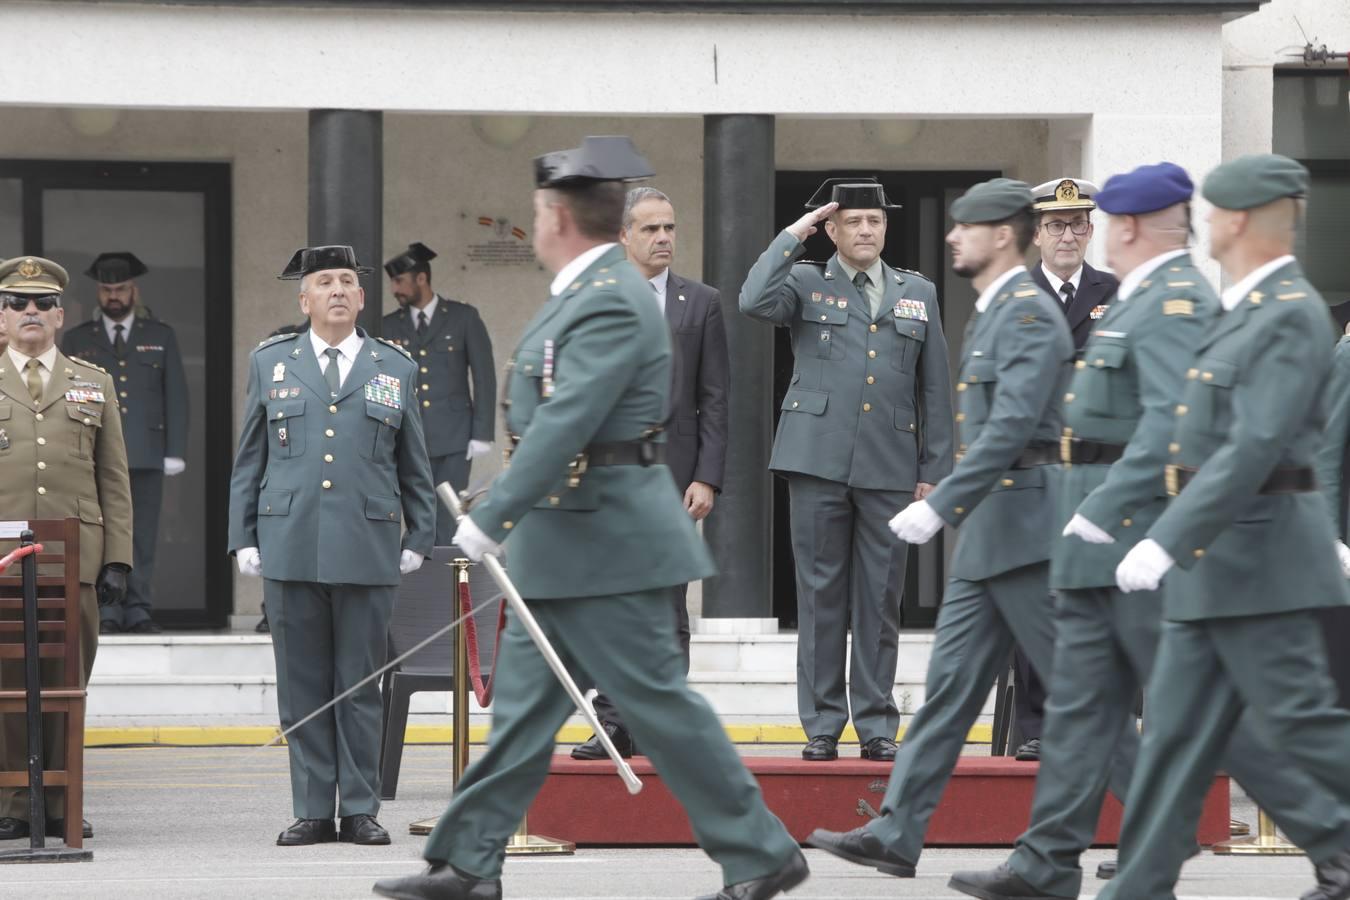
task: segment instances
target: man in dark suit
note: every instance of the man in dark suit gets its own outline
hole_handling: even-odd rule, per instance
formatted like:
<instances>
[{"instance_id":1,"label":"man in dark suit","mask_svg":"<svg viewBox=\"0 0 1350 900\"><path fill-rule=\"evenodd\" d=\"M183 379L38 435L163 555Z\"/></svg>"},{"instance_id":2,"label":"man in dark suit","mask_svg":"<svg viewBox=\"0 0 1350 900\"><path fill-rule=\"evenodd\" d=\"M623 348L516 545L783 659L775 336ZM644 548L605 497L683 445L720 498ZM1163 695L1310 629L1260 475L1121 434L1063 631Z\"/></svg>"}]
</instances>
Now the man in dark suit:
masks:
<instances>
[{"instance_id":1,"label":"man in dark suit","mask_svg":"<svg viewBox=\"0 0 1350 900\"><path fill-rule=\"evenodd\" d=\"M669 197L652 187L639 187L628 192L620 238L629 260L649 282L672 332L673 348L671 407L667 426L667 462L689 515L699 522L711 511L722 485L728 432L729 359L718 290L681 276L671 271L675 247L675 214ZM602 692L593 701L598 717L622 754L632 755L633 743L612 703ZM689 664L690 629L685 584L671 589L686 672ZM602 759L606 753L595 736L572 751L574 759Z\"/></svg>"}]
</instances>

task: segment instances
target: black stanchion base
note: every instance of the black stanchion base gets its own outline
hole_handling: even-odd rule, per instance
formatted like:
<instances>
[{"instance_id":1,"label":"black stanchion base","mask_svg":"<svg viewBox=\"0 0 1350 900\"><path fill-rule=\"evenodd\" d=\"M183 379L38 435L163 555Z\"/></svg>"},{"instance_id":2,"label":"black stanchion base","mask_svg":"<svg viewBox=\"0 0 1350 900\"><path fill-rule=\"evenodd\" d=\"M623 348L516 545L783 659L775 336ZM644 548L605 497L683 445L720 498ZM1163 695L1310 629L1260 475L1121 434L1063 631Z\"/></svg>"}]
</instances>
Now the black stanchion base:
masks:
<instances>
[{"instance_id":1,"label":"black stanchion base","mask_svg":"<svg viewBox=\"0 0 1350 900\"><path fill-rule=\"evenodd\" d=\"M85 862L94 860L92 850L68 848L62 844L57 845L40 848L28 847L0 850L0 864L21 863L50 863Z\"/></svg>"}]
</instances>

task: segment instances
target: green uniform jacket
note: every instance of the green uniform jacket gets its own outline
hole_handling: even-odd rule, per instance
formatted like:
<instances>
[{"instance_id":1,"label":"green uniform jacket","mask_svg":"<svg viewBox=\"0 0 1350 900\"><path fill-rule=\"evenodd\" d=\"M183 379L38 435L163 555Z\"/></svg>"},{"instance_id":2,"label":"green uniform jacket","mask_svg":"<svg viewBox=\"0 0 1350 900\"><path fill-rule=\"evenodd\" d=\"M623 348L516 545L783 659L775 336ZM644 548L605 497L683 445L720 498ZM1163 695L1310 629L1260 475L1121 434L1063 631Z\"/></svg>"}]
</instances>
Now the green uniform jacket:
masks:
<instances>
[{"instance_id":1,"label":"green uniform jacket","mask_svg":"<svg viewBox=\"0 0 1350 900\"><path fill-rule=\"evenodd\" d=\"M385 315L382 325L382 336L405 349L418 365L419 398L428 453L432 457L465 454L469 440L494 441L496 376L490 339L477 310L470 305L436 296L434 314L424 335L417 336L409 308Z\"/></svg>"},{"instance_id":2,"label":"green uniform jacket","mask_svg":"<svg viewBox=\"0 0 1350 900\"><path fill-rule=\"evenodd\" d=\"M22 374L14 371L10 354L0 350L0 518L26 520L80 518L80 581L92 585L105 563L132 565L132 510L128 469L113 379L94 365L58 354L43 398L35 407Z\"/></svg>"},{"instance_id":3,"label":"green uniform jacket","mask_svg":"<svg viewBox=\"0 0 1350 900\"><path fill-rule=\"evenodd\" d=\"M62 337L62 351L69 356L91 362L111 373L116 383L129 466L133 469L162 469L165 457L188 458L189 395L181 356L173 329L165 323L145 315L133 315L123 353L119 356L108 339L101 315L69 330Z\"/></svg>"},{"instance_id":4,"label":"green uniform jacket","mask_svg":"<svg viewBox=\"0 0 1350 900\"><path fill-rule=\"evenodd\" d=\"M917 482L935 483L952 471L951 389L947 350L934 284L920 274L883 265L884 294L876 319L841 267L836 254L825 265L795 262L804 251L802 244L786 231L780 233L749 271L738 300L741 312L791 330L795 368L784 400L769 467L775 471L801 473L863 489L912 491Z\"/></svg>"},{"instance_id":5,"label":"green uniform jacket","mask_svg":"<svg viewBox=\"0 0 1350 900\"><path fill-rule=\"evenodd\" d=\"M1165 507L1167 498L1163 475L1175 421L1174 411L1193 355L1220 310L1217 295L1186 253L1165 262L1143 280L1128 298L1112 303L1104 318L1094 326L1065 397L1065 436L1110 444L1129 444L1124 456L1113 465L1079 464L1064 467L1051 576L1052 588L1114 587L1115 570L1127 551L1142 539ZM1075 536L1063 537L1060 531L1076 512L1117 539L1111 544L1091 544Z\"/></svg>"},{"instance_id":6,"label":"green uniform jacket","mask_svg":"<svg viewBox=\"0 0 1350 900\"><path fill-rule=\"evenodd\" d=\"M248 365L248 391L230 491L229 552L246 547L259 547L265 579L333 584L398 585L401 547L429 556L434 543L436 499L424 442L415 386L417 367L402 349L368 336L333 402L307 332L271 337L251 353Z\"/></svg>"},{"instance_id":7,"label":"green uniform jacket","mask_svg":"<svg viewBox=\"0 0 1350 900\"><path fill-rule=\"evenodd\" d=\"M1316 458L1317 479L1327 501L1336 536L1343 540L1347 532L1348 511L1342 477L1347 452L1350 448L1350 336L1343 336L1335 347L1333 372L1328 391L1328 414L1324 440Z\"/></svg>"},{"instance_id":8,"label":"green uniform jacket","mask_svg":"<svg viewBox=\"0 0 1350 900\"><path fill-rule=\"evenodd\" d=\"M1258 491L1276 467L1310 467L1322 441L1326 385L1331 375L1334 326L1323 301L1293 261L1272 273L1231 311L1223 313L1198 350L1176 412L1172 462L1200 469L1147 533L1173 557L1179 570L1168 575L1164 617L1178 621L1270 614L1346 604L1350 600L1333 545L1335 535L1320 491L1264 495Z\"/></svg>"},{"instance_id":9,"label":"green uniform jacket","mask_svg":"<svg viewBox=\"0 0 1350 900\"><path fill-rule=\"evenodd\" d=\"M665 465L602 466L584 472L577 487L567 486L568 466L589 443L635 441L665 421L670 385L671 346L668 327L646 281L625 260L623 249L616 246L604 253L558 296L551 298L528 325L507 367L506 422L509 434L520 439L506 469L471 513L474 523L496 541L507 540L510 574L524 597L531 599L604 596L681 584L713 574L713 565Z\"/></svg>"},{"instance_id":10,"label":"green uniform jacket","mask_svg":"<svg viewBox=\"0 0 1350 900\"><path fill-rule=\"evenodd\" d=\"M1059 305L1024 272L1010 278L983 313L976 313L967 331L957 391L959 443L956 466L928 497L928 503L948 524L961 527L947 573L962 580L981 580L1051 558L1051 535L1056 521L1054 497L1060 466L1042 465L1021 469L1012 468L1026 447L1056 444L1061 433L1061 396L1071 373L1075 345Z\"/></svg>"}]
</instances>

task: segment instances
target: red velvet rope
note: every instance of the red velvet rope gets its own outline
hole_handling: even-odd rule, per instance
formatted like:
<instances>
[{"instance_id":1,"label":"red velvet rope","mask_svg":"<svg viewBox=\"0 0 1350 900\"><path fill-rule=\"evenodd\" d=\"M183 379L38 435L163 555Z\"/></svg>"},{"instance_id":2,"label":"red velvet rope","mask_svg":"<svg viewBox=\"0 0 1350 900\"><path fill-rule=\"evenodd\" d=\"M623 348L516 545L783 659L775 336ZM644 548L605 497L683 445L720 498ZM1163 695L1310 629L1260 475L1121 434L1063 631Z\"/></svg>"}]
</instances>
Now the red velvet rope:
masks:
<instances>
[{"instance_id":1,"label":"red velvet rope","mask_svg":"<svg viewBox=\"0 0 1350 900\"><path fill-rule=\"evenodd\" d=\"M20 547L0 559L0 573L3 573L9 566L27 556L39 553L43 551L43 545L39 544L34 544Z\"/></svg>"},{"instance_id":2,"label":"red velvet rope","mask_svg":"<svg viewBox=\"0 0 1350 900\"><path fill-rule=\"evenodd\" d=\"M461 615L467 616L461 627L466 627L466 637L470 678L475 696L480 707L486 708L491 702L495 680L491 673L484 679L481 668L476 618L469 614L473 608L469 584L465 582L459 582L459 593ZM500 647L501 633L505 626L506 602L504 596L499 608L498 620L494 644L494 667Z\"/></svg>"}]
</instances>

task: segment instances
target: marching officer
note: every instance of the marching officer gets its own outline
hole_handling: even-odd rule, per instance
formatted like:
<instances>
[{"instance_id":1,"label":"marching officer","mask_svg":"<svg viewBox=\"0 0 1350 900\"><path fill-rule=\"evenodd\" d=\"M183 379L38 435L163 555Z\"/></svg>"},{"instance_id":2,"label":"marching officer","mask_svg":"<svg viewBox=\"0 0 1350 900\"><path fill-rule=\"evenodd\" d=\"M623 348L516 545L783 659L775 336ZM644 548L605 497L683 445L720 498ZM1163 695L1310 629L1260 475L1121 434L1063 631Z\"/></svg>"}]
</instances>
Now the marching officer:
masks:
<instances>
[{"instance_id":1,"label":"marching officer","mask_svg":"<svg viewBox=\"0 0 1350 900\"><path fill-rule=\"evenodd\" d=\"M620 228L627 180L649 177L651 168L625 137L588 138L581 147L536 158L533 245L539 261L555 274L550 298L526 329L509 365L507 429L515 448L509 466L459 526L454 543L476 561L510 538L512 577L541 627L580 681L603 685L623 712L627 726L686 812L699 843L722 867L726 886L716 900L768 900L808 877L806 861L781 823L771 814L709 705L687 685L669 597L670 587L712 574L712 564L662 460L671 353L670 333L648 285L613 241ZM486 754L467 770L423 852L431 868L422 875L377 882L375 893L407 900L491 900L502 897L500 877L507 842L547 775L556 731L572 711L567 696L515 618L502 634L491 736Z\"/></svg>"},{"instance_id":2,"label":"marching officer","mask_svg":"<svg viewBox=\"0 0 1350 900\"><path fill-rule=\"evenodd\" d=\"M1056 647L1051 679L1051 705L1030 827L1005 865L983 872L956 872L950 886L983 899L1077 897L1082 884L1078 859L1094 837L1113 749L1124 731L1135 731L1133 700L1152 670L1162 617L1162 594L1144 590L1126 598L1115 585L1115 571L1129 546L1155 522L1165 506L1162 474L1175 420L1174 410L1195 351L1218 314L1219 299L1193 262L1189 251L1191 180L1181 167L1165 162L1111 178L1096 200L1110 216L1106 234L1108 260L1123 277L1117 298L1090 338L1067 392L1061 454L1065 467L1057 521L1069 522L1054 548L1051 583L1056 590ZM1234 732L1223 766L1316 859L1325 859L1350 844L1350 821L1325 792L1257 739L1249 715ZM1114 873L1114 864L1102 863L1098 877Z\"/></svg>"},{"instance_id":3,"label":"marching officer","mask_svg":"<svg viewBox=\"0 0 1350 900\"><path fill-rule=\"evenodd\" d=\"M1346 463L1350 461L1350 331L1336 345L1333 375L1328 389L1329 409L1324 444L1317 457L1317 479L1327 499L1337 537L1337 554L1346 577L1350 579L1350 548L1345 544L1350 528L1350 505L1347 501ZM1320 611L1328 646L1328 657L1333 677L1337 684L1341 706L1350 708L1350 608L1337 608Z\"/></svg>"},{"instance_id":4,"label":"marching officer","mask_svg":"<svg viewBox=\"0 0 1350 900\"><path fill-rule=\"evenodd\" d=\"M311 320L309 331L267 339L250 355L244 417L231 483L229 548L244 575L261 575L276 660L280 721L286 728L372 673L385 660L387 627L401 575L415 571L434 546L434 497L417 400L417 367L399 346L367 336L355 323L365 298L357 277L372 271L359 264L351 247L338 245L298 250L279 278L300 281L300 308ZM278 845L295 846L340 840L360 844L388 844L388 834L374 819L379 807L378 754L383 704L374 681L288 737L295 823L278 836Z\"/></svg>"},{"instance_id":5,"label":"marching officer","mask_svg":"<svg viewBox=\"0 0 1350 900\"><path fill-rule=\"evenodd\" d=\"M1302 165L1281 155L1242 156L1213 170L1202 189L1210 204L1210 251L1233 283L1222 294L1220 320L1197 347L1175 415L1165 482L1172 501L1116 568L1121 591L1154 590L1170 571L1164 601L1162 635L1145 704L1150 716L1122 830L1120 872L1101 897L1171 897L1205 793L1235 724L1248 713L1265 743L1280 748L1342 808L1350 806L1350 712L1338 708L1316 609L1346 605L1350 598L1335 550L1336 537L1311 467L1322 441L1325 393L1331 373L1334 327L1328 310L1291 253L1305 207L1309 175ZM1319 886L1303 897L1316 900L1350 896L1349 845L1328 858L1315 856Z\"/></svg>"},{"instance_id":6,"label":"marching officer","mask_svg":"<svg viewBox=\"0 0 1350 900\"><path fill-rule=\"evenodd\" d=\"M892 268L881 260L889 205L880 183L841 178L828 180L806 205L810 211L778 235L749 271L738 301L742 313L791 330L795 365L768 465L788 480L799 621L797 672L799 716L809 741L801 755L808 760L832 760L851 712L864 759L894 760L900 715L893 694L898 655L899 608L887 598L890 578L903 585L908 550L885 529L884 520L908 499L923 498L951 468L952 413L947 350L934 283L917 272ZM825 264L800 262L804 241L822 222L838 252ZM844 672L849 629L855 634L846 693Z\"/></svg>"},{"instance_id":7,"label":"marching officer","mask_svg":"<svg viewBox=\"0 0 1350 900\"><path fill-rule=\"evenodd\" d=\"M846 834L816 830L807 841L840 857L900 877L914 877L927 825L972 726L1015 640L1042 674L1049 676L1054 637L1049 581L1050 533L1056 522L1053 501L1060 477L1058 441L1063 397L1074 353L1070 333L1053 299L1035 285L1021 261L1034 231L1031 190L1023 182L999 178L972 187L950 207L956 225L947 236L955 273L969 277L980 293L963 348L958 397L959 444L955 469L927 498L910 504L890 522L900 540L923 544L948 524L959 529L926 682L926 701L912 720L896 760L879 818ZM1125 796L1136 743L1122 735L1112 776L1116 796Z\"/></svg>"},{"instance_id":8,"label":"marching officer","mask_svg":"<svg viewBox=\"0 0 1350 900\"><path fill-rule=\"evenodd\" d=\"M132 560L132 500L115 384L109 375L88 362L66 356L57 350L54 339L65 318L60 298L69 281L66 271L54 262L36 257L18 257L0 265L0 316L11 341L0 357L0 511L10 519L80 518L81 686L87 682L98 647L98 604L116 604L125 597ZM27 789L0 788L0 840L29 837ZM26 730L23 715L6 715L0 738L0 768L11 771L27 769ZM44 716L44 760L48 768L64 768L62 717ZM48 836L63 835L61 789L46 790ZM16 660L0 664L0 689L19 689L24 683L23 663ZM44 679L56 676L60 661L43 662ZM7 632L6 640L22 639L18 632ZM92 829L84 822L84 837L92 837Z\"/></svg>"},{"instance_id":9,"label":"marching officer","mask_svg":"<svg viewBox=\"0 0 1350 900\"><path fill-rule=\"evenodd\" d=\"M100 632L152 634L162 631L151 617L153 581L164 478L184 472L188 438L189 397L182 361L173 328L149 315L139 304L139 289L135 280L149 270L133 253L101 253L84 273L96 282L100 315L67 331L62 340L63 353L92 362L111 373L117 384L116 397L123 420L135 515L134 564L125 603L101 608Z\"/></svg>"},{"instance_id":10,"label":"marching officer","mask_svg":"<svg viewBox=\"0 0 1350 900\"><path fill-rule=\"evenodd\" d=\"M465 303L447 299L432 290L430 261L438 255L422 244L414 241L405 252L383 264L400 309L383 317L383 336L406 349L418 365L419 399L428 452L436 485L448 480L457 491L467 487L471 460L489 453L494 441L496 377L490 338L476 308ZM449 545L454 529L449 511L437 503L436 545Z\"/></svg>"}]
</instances>

